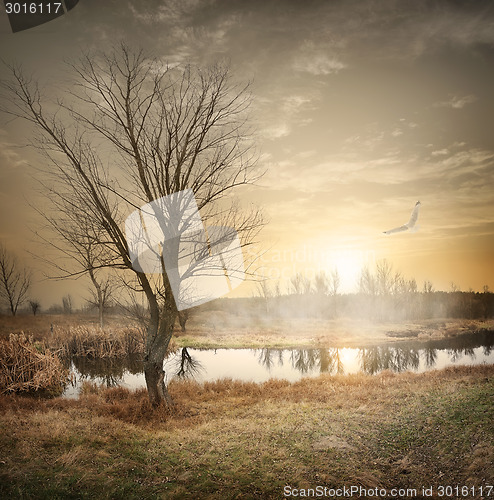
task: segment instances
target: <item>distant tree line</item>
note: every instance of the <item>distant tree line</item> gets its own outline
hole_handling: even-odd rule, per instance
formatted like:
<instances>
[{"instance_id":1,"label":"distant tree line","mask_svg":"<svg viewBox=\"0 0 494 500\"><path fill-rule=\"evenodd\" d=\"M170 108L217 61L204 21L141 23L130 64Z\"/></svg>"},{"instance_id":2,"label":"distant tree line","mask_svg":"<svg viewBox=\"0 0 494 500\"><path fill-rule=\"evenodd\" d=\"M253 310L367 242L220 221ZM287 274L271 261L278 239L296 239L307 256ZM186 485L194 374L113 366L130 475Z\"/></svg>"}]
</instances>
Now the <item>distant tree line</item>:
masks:
<instances>
[{"instance_id":1,"label":"distant tree line","mask_svg":"<svg viewBox=\"0 0 494 500\"><path fill-rule=\"evenodd\" d=\"M312 280L300 273L291 278L286 294L281 292L279 284L271 285L265 281L259 283L257 297L252 297L251 313L266 314L277 317L335 318L341 316L382 321L396 321L435 318L454 318L485 319L494 317L494 294L489 291L489 287L485 285L482 292L462 291L452 282L450 292L435 291L431 282L427 280L419 287L415 279L407 279L399 272L394 270L390 262L385 259L377 263L374 269L365 267L361 270L357 293L347 294L340 294L340 279L337 269L328 274L323 272L317 274Z\"/></svg>"}]
</instances>

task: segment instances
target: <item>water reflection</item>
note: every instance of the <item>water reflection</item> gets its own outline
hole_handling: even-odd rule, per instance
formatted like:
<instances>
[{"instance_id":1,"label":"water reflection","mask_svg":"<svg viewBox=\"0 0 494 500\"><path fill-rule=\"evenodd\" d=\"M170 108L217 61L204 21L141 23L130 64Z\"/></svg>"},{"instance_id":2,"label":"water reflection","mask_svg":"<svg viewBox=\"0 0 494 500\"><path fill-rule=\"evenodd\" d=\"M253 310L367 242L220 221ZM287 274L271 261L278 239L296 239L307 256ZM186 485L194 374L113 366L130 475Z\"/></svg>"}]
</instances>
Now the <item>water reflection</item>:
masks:
<instances>
[{"instance_id":1,"label":"water reflection","mask_svg":"<svg viewBox=\"0 0 494 500\"><path fill-rule=\"evenodd\" d=\"M359 349L359 357L361 361L361 369L364 373L373 374L385 370L391 370L395 372L402 372L408 370L417 370L420 363L420 354L417 349L402 347L383 347L378 346L365 349Z\"/></svg>"},{"instance_id":2,"label":"water reflection","mask_svg":"<svg viewBox=\"0 0 494 500\"><path fill-rule=\"evenodd\" d=\"M273 370L276 366L281 367L285 366L284 354L288 354L289 362L289 366L301 374L304 375L316 370L320 373L333 372L339 374L344 374L344 365L341 356L341 350L336 348L324 349L286 349L264 348L253 351L257 354L257 359L260 365L269 371Z\"/></svg>"},{"instance_id":3,"label":"water reflection","mask_svg":"<svg viewBox=\"0 0 494 500\"><path fill-rule=\"evenodd\" d=\"M494 334L486 331L475 335L465 335L434 341L430 341L424 344L412 343L404 343L389 345L380 345L350 350L358 352L358 360L359 370L367 374L375 374L384 370L399 372L410 370L416 371L420 369L422 359L425 369L432 369L436 367L439 352L446 353L450 362L454 364L461 360L463 356L468 357L470 362L474 362L476 358L475 350L481 347L484 357L490 356L494 343ZM345 369L341 354L344 349L331 348L327 349L294 349L290 351L290 360L292 368L303 374L316 370L320 373L345 374ZM278 356L278 365L283 366L283 351L279 349L272 349L266 348L259 351L258 362L270 371L273 367L273 357Z\"/></svg>"},{"instance_id":4,"label":"water reflection","mask_svg":"<svg viewBox=\"0 0 494 500\"><path fill-rule=\"evenodd\" d=\"M188 348L185 347L180 350L180 354L177 358L177 360L175 372L175 376L179 378L195 378L203 371L203 367L201 362L194 357L189 354Z\"/></svg>"},{"instance_id":5,"label":"water reflection","mask_svg":"<svg viewBox=\"0 0 494 500\"><path fill-rule=\"evenodd\" d=\"M223 378L230 378L247 381L262 382L274 377L295 381L304 376L316 376L321 373L336 374L345 374L361 372L368 374L375 374L383 370L398 372L409 370L420 372L455 364L494 363L494 333L485 332L482 334L466 335L424 343L412 342L354 348L266 349L181 349L169 357L165 364L168 382L175 377L186 378L193 378L199 381L208 381ZM85 380L90 380L110 387L122 384L133 388L145 386L142 361L137 357L116 360L76 358L72 359L72 366L77 376L77 384ZM68 396L74 396L78 392L75 388Z\"/></svg>"},{"instance_id":6,"label":"water reflection","mask_svg":"<svg viewBox=\"0 0 494 500\"><path fill-rule=\"evenodd\" d=\"M143 364L140 356L128 356L130 357L116 359L108 358L99 358L73 357L72 360L73 367L78 371L79 377L78 382L99 380L97 382L108 387L112 387L120 385L123 379L126 374L139 374L143 372Z\"/></svg>"}]
</instances>

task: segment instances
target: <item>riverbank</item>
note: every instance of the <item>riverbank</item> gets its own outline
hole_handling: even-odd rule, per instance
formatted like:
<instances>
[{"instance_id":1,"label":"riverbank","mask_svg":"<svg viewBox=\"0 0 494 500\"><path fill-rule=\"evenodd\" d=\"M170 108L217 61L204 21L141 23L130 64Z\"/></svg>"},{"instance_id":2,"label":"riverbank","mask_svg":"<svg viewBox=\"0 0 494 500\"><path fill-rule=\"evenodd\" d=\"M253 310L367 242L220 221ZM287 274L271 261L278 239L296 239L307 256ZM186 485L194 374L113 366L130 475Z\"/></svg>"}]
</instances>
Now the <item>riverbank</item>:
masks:
<instances>
[{"instance_id":1,"label":"riverbank","mask_svg":"<svg viewBox=\"0 0 494 500\"><path fill-rule=\"evenodd\" d=\"M175 331L174 340L178 347L207 348L247 348L334 347L338 348L370 346L380 344L407 340L422 341L436 340L478 331L494 330L494 320L440 319L398 323L382 322L371 322L341 318L330 320L297 319L287 320L280 319L253 324L238 322L233 327L224 322L217 326L206 319L200 324L198 320L192 322L186 333Z\"/></svg>"},{"instance_id":2,"label":"riverbank","mask_svg":"<svg viewBox=\"0 0 494 500\"><path fill-rule=\"evenodd\" d=\"M2 396L0 403L0 492L2 497L31 498L207 498L283 498L284 488L338 488L355 486L370 489L411 488L421 492L422 487L453 485L487 488L494 476L494 366L457 367L420 374L394 374L387 372L377 375L323 376L294 383L275 381L259 384L224 381L211 383L171 382L170 391L176 403L175 414L150 409L145 391L131 392L124 389L99 389L87 385L84 396L77 400L45 400L16 396Z\"/></svg>"},{"instance_id":3,"label":"riverbank","mask_svg":"<svg viewBox=\"0 0 494 500\"><path fill-rule=\"evenodd\" d=\"M172 342L172 347L211 348L262 348L359 347L406 340L423 341L436 340L478 331L494 330L494 320L444 319L434 319L411 322L394 323L388 322L372 322L347 318L321 319L294 318L289 320L277 318L255 318L215 311L206 311L193 317L188 321L186 332L182 332L177 324ZM13 318L4 316L0 318L0 338L8 339L9 334L23 332L33 336L35 340L54 344L59 347L65 337L72 342L75 332L82 330L90 337L100 337L101 333L95 317L75 315L57 315L21 316ZM123 318L119 317L109 317L103 332L116 340L121 336L125 346L129 346L129 333L132 337L132 350L137 352L142 341L142 332ZM123 349L116 349L119 353Z\"/></svg>"}]
</instances>

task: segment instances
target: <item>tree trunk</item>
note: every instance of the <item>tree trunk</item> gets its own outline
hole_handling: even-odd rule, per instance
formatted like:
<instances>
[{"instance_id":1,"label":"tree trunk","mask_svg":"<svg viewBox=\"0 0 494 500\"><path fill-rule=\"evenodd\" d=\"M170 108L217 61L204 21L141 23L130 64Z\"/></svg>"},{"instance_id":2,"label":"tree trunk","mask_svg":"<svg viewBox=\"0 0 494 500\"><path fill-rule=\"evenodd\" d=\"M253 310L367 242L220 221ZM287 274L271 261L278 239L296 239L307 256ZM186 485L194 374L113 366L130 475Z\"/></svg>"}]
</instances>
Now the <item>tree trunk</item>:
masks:
<instances>
[{"instance_id":1,"label":"tree trunk","mask_svg":"<svg viewBox=\"0 0 494 500\"><path fill-rule=\"evenodd\" d=\"M92 267L89 271L89 275L92 282L96 290L98 302L98 308L100 328L103 329L104 325L103 314L104 316L104 299L103 292L100 285L97 280Z\"/></svg>"},{"instance_id":2,"label":"tree trunk","mask_svg":"<svg viewBox=\"0 0 494 500\"><path fill-rule=\"evenodd\" d=\"M181 327L181 330L184 334L186 331L186 323L188 319L189 315L189 311L187 310L182 310L184 311L180 311L178 314L179 323Z\"/></svg>"},{"instance_id":3,"label":"tree trunk","mask_svg":"<svg viewBox=\"0 0 494 500\"><path fill-rule=\"evenodd\" d=\"M99 316L100 328L103 329L104 325L104 305L102 299L101 300L100 298L98 307L99 309Z\"/></svg>"},{"instance_id":4,"label":"tree trunk","mask_svg":"<svg viewBox=\"0 0 494 500\"><path fill-rule=\"evenodd\" d=\"M165 377L163 366L169 343L172 337L177 311L174 300L171 294L171 289L168 282L166 282L167 297L170 297L161 308L158 306L155 295L150 297L151 316L146 339L146 350L144 362L144 369L145 377L149 398L152 405L154 407L164 404L170 409L174 406L164 381Z\"/></svg>"},{"instance_id":5,"label":"tree trunk","mask_svg":"<svg viewBox=\"0 0 494 500\"><path fill-rule=\"evenodd\" d=\"M151 405L154 407L164 404L170 409L174 406L166 386L165 381L165 373L163 365L171 335L163 339L157 339L154 348L147 349L144 364L144 369L146 384Z\"/></svg>"},{"instance_id":6,"label":"tree trunk","mask_svg":"<svg viewBox=\"0 0 494 500\"><path fill-rule=\"evenodd\" d=\"M152 360L147 360L144 364L144 369L145 377L149 398L152 406L156 407L163 403L170 409L173 407L173 402L169 394L166 386L164 382L165 373L163 369L163 359L161 362Z\"/></svg>"}]
</instances>

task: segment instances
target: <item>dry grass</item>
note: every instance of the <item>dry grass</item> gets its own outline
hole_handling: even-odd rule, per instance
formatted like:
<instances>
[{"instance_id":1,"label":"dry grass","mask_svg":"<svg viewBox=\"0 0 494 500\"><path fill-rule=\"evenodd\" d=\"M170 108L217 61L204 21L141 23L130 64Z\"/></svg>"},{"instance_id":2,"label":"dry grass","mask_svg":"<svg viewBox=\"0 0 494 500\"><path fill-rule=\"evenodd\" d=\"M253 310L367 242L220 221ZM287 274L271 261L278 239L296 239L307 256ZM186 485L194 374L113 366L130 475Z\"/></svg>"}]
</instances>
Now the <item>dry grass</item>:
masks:
<instances>
[{"instance_id":1,"label":"dry grass","mask_svg":"<svg viewBox=\"0 0 494 500\"><path fill-rule=\"evenodd\" d=\"M307 377L295 382L277 379L271 379L263 383L245 382L227 379L201 383L191 380L172 380L169 385L169 391L176 407L171 412L164 407L153 409L149 403L146 389L131 390L121 387L108 388L91 382L83 382L80 398L47 400L17 397L5 397L1 400L3 411L48 411L52 409L82 409L87 408L101 416L109 416L140 427L152 429L158 423L167 421L167 428L181 428L202 422L233 408L252 407L267 401L274 403L317 403L330 404L337 408L364 407L369 408L381 406L386 399L386 410L399 409L403 401L413 396L413 392L428 393L443 389L450 393L461 387L481 381L488 382L494 375L494 365L473 365L453 367L418 374L410 372L400 373L384 371L377 375L354 374L348 375L332 375L324 374L314 378Z\"/></svg>"},{"instance_id":2,"label":"dry grass","mask_svg":"<svg viewBox=\"0 0 494 500\"><path fill-rule=\"evenodd\" d=\"M67 328L55 328L53 334L50 338L48 343L50 348L58 350L61 356L69 358L73 356L84 356L90 358L125 357L143 353L144 349L144 345L141 334L136 328L121 328L117 330L108 329L104 331L97 327L83 326L74 327L70 326Z\"/></svg>"},{"instance_id":3,"label":"dry grass","mask_svg":"<svg viewBox=\"0 0 494 500\"><path fill-rule=\"evenodd\" d=\"M163 410L151 411L145 391L131 392L122 388L104 389L89 385L80 400L39 400L16 396L0 396L0 445L3 450L0 465L0 493L6 496L48 498L219 498L282 498L284 486L300 487L359 485L370 488L414 487L447 484L486 485L494 478L494 431L493 427L494 366L476 366L450 369L422 374L400 374L384 373L378 376L323 376L294 383L275 381L258 384L225 381L202 384L187 381L175 382L169 387L178 407L173 415Z\"/></svg>"},{"instance_id":4,"label":"dry grass","mask_svg":"<svg viewBox=\"0 0 494 500\"><path fill-rule=\"evenodd\" d=\"M32 337L28 338L24 334L16 335L11 333L9 341L0 341L0 391L5 393L16 392L37 391L41 390L59 394L69 379L68 370L64 368L59 358L53 353L46 349L43 344L34 344Z\"/></svg>"},{"instance_id":5,"label":"dry grass","mask_svg":"<svg viewBox=\"0 0 494 500\"><path fill-rule=\"evenodd\" d=\"M96 316L75 313L67 315L59 314L37 314L37 316L22 314L13 317L9 315L0 315L0 338L8 339L10 333L18 333L25 332L32 335L34 339L39 341L43 340L47 341L50 337L52 333L52 328L62 330L77 326L98 327L99 323ZM128 322L125 322L124 318L109 317L107 324L108 328L116 329L128 326Z\"/></svg>"}]
</instances>

